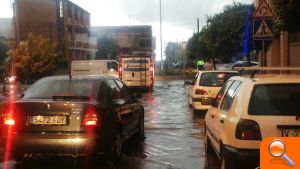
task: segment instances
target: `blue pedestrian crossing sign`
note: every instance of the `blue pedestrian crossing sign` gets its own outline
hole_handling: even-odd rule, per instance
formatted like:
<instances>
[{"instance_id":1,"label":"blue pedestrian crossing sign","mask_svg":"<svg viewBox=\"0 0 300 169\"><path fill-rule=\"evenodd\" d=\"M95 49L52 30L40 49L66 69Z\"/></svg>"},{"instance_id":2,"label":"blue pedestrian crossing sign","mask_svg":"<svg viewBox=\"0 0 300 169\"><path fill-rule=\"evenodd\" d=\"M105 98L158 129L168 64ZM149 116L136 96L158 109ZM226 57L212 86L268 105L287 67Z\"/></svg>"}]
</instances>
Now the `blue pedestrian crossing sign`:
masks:
<instances>
[{"instance_id":1,"label":"blue pedestrian crossing sign","mask_svg":"<svg viewBox=\"0 0 300 169\"><path fill-rule=\"evenodd\" d=\"M272 19L254 19L253 22L254 31L253 32L253 39L256 40L271 40L275 37L274 36L272 28Z\"/></svg>"}]
</instances>

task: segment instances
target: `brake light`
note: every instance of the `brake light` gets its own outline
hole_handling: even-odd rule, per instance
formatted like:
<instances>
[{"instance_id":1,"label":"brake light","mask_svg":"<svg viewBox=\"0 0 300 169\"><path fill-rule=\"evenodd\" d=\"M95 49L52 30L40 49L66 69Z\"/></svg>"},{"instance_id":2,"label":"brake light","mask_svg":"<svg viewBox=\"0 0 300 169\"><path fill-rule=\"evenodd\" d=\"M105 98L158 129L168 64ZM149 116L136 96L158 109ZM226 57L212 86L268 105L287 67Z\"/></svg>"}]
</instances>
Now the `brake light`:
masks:
<instances>
[{"instance_id":1,"label":"brake light","mask_svg":"<svg viewBox=\"0 0 300 169\"><path fill-rule=\"evenodd\" d=\"M152 74L153 71L153 67L151 65L150 70Z\"/></svg>"},{"instance_id":2,"label":"brake light","mask_svg":"<svg viewBox=\"0 0 300 169\"><path fill-rule=\"evenodd\" d=\"M257 122L253 120L243 119L241 119L238 123L236 130L235 136L237 139L244 140L262 140L260 129L260 128Z\"/></svg>"},{"instance_id":3,"label":"brake light","mask_svg":"<svg viewBox=\"0 0 300 169\"><path fill-rule=\"evenodd\" d=\"M85 112L84 117L83 115L82 126L86 127L84 126L98 126L99 124L98 114L96 108L93 106L87 106Z\"/></svg>"},{"instance_id":4,"label":"brake light","mask_svg":"<svg viewBox=\"0 0 300 169\"><path fill-rule=\"evenodd\" d=\"M5 118L4 120L4 124L10 126L14 126L15 124L15 120L12 118Z\"/></svg>"},{"instance_id":5,"label":"brake light","mask_svg":"<svg viewBox=\"0 0 300 169\"><path fill-rule=\"evenodd\" d=\"M207 93L207 91L203 89L196 89L195 92L196 95L206 95Z\"/></svg>"}]
</instances>

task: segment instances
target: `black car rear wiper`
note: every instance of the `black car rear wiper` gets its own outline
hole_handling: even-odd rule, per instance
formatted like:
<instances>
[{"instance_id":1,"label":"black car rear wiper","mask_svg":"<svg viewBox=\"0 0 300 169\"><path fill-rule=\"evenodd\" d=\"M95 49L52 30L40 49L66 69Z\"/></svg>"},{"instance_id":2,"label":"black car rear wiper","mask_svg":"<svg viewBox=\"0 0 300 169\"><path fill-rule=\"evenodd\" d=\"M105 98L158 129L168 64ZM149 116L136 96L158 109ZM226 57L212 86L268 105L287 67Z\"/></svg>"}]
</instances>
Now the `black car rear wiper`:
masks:
<instances>
[{"instance_id":1,"label":"black car rear wiper","mask_svg":"<svg viewBox=\"0 0 300 169\"><path fill-rule=\"evenodd\" d=\"M55 100L90 100L91 97L87 96L52 96L52 99Z\"/></svg>"}]
</instances>

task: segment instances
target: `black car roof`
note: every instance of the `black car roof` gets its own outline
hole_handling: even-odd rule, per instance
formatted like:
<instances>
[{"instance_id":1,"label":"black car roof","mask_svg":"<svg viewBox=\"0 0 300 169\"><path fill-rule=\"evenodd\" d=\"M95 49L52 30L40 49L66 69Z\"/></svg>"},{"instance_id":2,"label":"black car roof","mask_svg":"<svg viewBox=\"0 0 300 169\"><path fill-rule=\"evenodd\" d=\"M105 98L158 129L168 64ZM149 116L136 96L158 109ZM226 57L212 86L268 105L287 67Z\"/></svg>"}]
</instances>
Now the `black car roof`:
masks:
<instances>
[{"instance_id":1,"label":"black car roof","mask_svg":"<svg viewBox=\"0 0 300 169\"><path fill-rule=\"evenodd\" d=\"M75 76L71 76L71 79L83 79L98 80L103 79L101 80L110 79L117 79L117 78L112 76L106 75L73 75ZM44 79L55 79L59 80L60 79L69 79L70 77L69 75L58 75L54 76L50 76L42 78Z\"/></svg>"}]
</instances>

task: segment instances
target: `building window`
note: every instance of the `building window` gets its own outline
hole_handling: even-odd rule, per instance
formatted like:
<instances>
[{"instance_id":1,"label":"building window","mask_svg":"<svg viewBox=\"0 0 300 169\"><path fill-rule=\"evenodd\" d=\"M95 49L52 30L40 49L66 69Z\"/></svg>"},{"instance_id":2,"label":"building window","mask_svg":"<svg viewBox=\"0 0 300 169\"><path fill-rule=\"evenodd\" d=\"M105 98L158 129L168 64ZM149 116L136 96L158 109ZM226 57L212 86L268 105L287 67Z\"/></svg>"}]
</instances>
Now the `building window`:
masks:
<instances>
[{"instance_id":1,"label":"building window","mask_svg":"<svg viewBox=\"0 0 300 169\"><path fill-rule=\"evenodd\" d=\"M151 48L152 46L152 39L146 38L142 38L140 39L140 43L139 43L141 48Z\"/></svg>"},{"instance_id":2,"label":"building window","mask_svg":"<svg viewBox=\"0 0 300 169\"><path fill-rule=\"evenodd\" d=\"M59 3L60 17L61 18L63 18L63 4L62 0L60 0Z\"/></svg>"},{"instance_id":3,"label":"building window","mask_svg":"<svg viewBox=\"0 0 300 169\"><path fill-rule=\"evenodd\" d=\"M67 13L68 17L72 18L72 11L70 2L68 2L67 5Z\"/></svg>"},{"instance_id":4,"label":"building window","mask_svg":"<svg viewBox=\"0 0 300 169\"><path fill-rule=\"evenodd\" d=\"M140 39L140 46L141 48L145 48L146 46L146 44L145 39Z\"/></svg>"},{"instance_id":5,"label":"building window","mask_svg":"<svg viewBox=\"0 0 300 169\"><path fill-rule=\"evenodd\" d=\"M74 12L75 20L78 21L78 9L75 5L74 8L75 8Z\"/></svg>"},{"instance_id":6,"label":"building window","mask_svg":"<svg viewBox=\"0 0 300 169\"><path fill-rule=\"evenodd\" d=\"M83 24L84 24L84 12L82 10L80 13L80 23Z\"/></svg>"}]
</instances>

